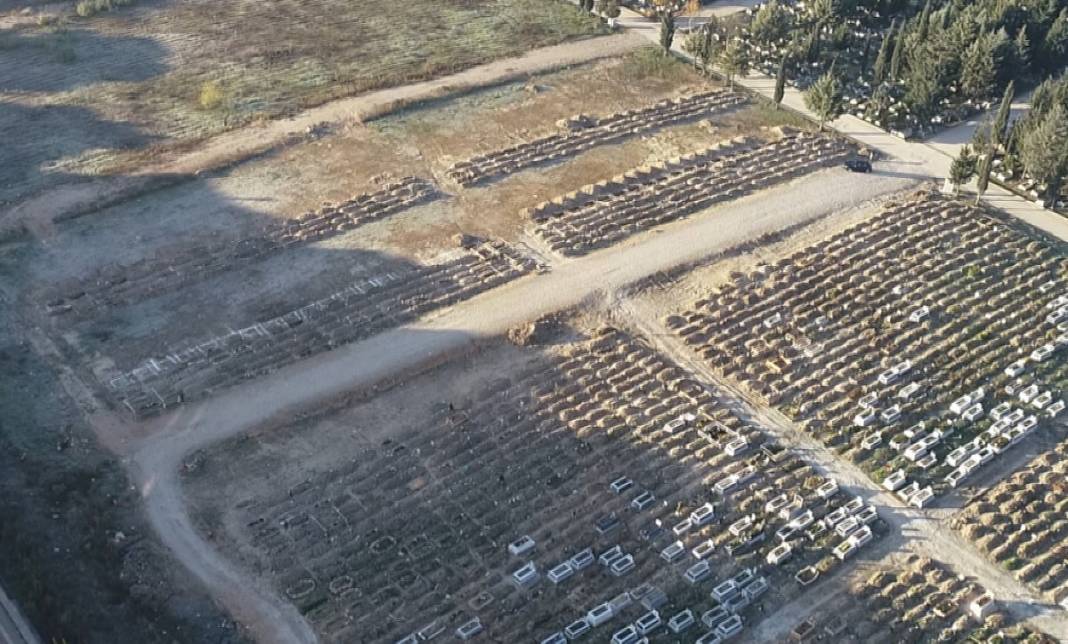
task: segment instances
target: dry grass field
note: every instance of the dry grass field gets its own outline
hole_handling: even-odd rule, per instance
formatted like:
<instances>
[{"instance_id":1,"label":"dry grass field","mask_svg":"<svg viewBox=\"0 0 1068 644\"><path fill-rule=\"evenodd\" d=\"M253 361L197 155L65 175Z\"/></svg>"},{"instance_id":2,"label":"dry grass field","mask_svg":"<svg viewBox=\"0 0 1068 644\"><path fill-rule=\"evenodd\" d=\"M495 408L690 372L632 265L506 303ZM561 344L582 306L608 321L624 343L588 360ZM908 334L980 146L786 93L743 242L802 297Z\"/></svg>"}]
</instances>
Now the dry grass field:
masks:
<instances>
[{"instance_id":1,"label":"dry grass field","mask_svg":"<svg viewBox=\"0 0 1068 644\"><path fill-rule=\"evenodd\" d=\"M151 0L82 18L73 16L42 24L23 21L0 32L0 132L7 143L0 159L0 203L22 196L68 175L80 176L120 172L166 148L190 145L209 136L262 119L274 119L335 98L445 74L542 46L603 32L600 23L562 0L463 0L381 3L286 0L268 3L240 0L223 2Z\"/></svg>"}]
</instances>

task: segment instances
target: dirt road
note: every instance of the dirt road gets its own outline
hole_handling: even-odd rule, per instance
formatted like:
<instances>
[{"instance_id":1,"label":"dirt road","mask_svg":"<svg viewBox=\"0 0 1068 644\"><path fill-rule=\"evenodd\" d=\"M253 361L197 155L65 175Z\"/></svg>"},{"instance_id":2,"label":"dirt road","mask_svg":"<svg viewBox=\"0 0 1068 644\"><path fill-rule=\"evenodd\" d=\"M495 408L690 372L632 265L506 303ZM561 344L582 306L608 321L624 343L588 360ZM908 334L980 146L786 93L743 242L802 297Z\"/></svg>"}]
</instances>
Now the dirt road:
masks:
<instances>
[{"instance_id":1,"label":"dirt road","mask_svg":"<svg viewBox=\"0 0 1068 644\"><path fill-rule=\"evenodd\" d=\"M420 370L469 349L483 337L499 334L511 327L544 314L573 307L590 298L602 297L645 276L697 261L767 234L789 229L846 208L876 208L876 200L915 186L916 182L896 171L893 164L884 164L873 175L859 176L834 168L746 197L633 239L614 248L574 260L552 259L552 270L491 291L419 323L396 329L285 368L263 379L228 390L213 399L187 406L138 429L125 424L126 435L110 437L127 454L130 468L142 492L151 522L168 546L261 641L308 641L312 636L303 620L288 604L222 558L192 526L182 494L178 472L189 453L277 419L311 408L346 392L357 391Z\"/></svg>"},{"instance_id":2,"label":"dirt road","mask_svg":"<svg viewBox=\"0 0 1068 644\"><path fill-rule=\"evenodd\" d=\"M61 185L30 198L0 214L0 238L23 225L38 236L47 236L55 222L112 204L197 174L231 165L304 137L309 130L327 124L332 126L359 123L414 103L508 82L573 65L620 55L649 44L636 33L623 32L617 34L581 40L534 50L520 57L508 58L477 66L459 73L430 80L368 93L334 101L305 111L291 118L269 121L261 126L250 126L222 134L186 152L165 154L156 162L142 167L132 174Z\"/></svg>"}]
</instances>

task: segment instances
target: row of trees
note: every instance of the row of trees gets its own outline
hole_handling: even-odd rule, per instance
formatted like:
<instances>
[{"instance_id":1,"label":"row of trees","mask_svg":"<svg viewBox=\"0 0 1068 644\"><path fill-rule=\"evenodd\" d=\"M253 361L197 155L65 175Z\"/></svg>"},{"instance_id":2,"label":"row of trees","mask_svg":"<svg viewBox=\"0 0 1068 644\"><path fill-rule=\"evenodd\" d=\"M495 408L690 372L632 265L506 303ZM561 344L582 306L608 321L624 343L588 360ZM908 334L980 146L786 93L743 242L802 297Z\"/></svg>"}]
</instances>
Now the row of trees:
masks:
<instances>
[{"instance_id":1,"label":"row of trees","mask_svg":"<svg viewBox=\"0 0 1068 644\"><path fill-rule=\"evenodd\" d=\"M861 79L882 103L899 96L919 121L924 122L941 111L943 100L982 102L997 96L1011 79L1029 78L1036 80L1060 71L1068 62L1068 0L929 0L921 6L907 0L808 0L803 10L779 0L771 0L757 11L744 35L746 43L765 53L771 51L794 62L790 65L800 73L804 63L829 66L837 59L839 69L851 79Z\"/></svg>"},{"instance_id":2,"label":"row of trees","mask_svg":"<svg viewBox=\"0 0 1068 644\"><path fill-rule=\"evenodd\" d=\"M980 195L986 190L994 160L1000 156L1004 168L1015 177L1025 174L1046 188L1042 199L1054 205L1059 199L1060 191L1068 172L1068 74L1056 80L1049 79L1038 85L1032 95L1030 110L1014 122L1009 122L1014 90L1013 82L1006 89L996 116L977 130L971 146L965 146L951 166L950 181L957 187L976 176Z\"/></svg>"}]
</instances>

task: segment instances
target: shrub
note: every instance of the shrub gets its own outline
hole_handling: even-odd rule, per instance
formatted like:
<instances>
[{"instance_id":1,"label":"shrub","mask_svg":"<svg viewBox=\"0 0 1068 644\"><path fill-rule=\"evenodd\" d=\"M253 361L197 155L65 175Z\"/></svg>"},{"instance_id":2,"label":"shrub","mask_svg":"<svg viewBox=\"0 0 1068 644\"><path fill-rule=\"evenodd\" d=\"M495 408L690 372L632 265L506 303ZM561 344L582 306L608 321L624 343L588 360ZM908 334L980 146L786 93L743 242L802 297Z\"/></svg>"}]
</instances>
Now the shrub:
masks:
<instances>
[{"instance_id":1,"label":"shrub","mask_svg":"<svg viewBox=\"0 0 1068 644\"><path fill-rule=\"evenodd\" d=\"M223 95L221 90L217 84L213 81L206 81L201 86L198 99L198 103L203 110L213 110L219 107L223 100Z\"/></svg>"}]
</instances>

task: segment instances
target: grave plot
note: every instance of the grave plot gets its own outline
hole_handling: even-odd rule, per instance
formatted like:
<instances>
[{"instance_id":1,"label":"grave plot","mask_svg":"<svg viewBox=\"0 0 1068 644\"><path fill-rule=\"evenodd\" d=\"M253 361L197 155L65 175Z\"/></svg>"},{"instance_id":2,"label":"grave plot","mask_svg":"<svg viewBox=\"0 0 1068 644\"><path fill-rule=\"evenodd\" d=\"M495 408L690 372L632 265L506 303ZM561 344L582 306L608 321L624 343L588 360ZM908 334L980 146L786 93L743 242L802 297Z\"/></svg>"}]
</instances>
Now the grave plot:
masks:
<instances>
[{"instance_id":1,"label":"grave plot","mask_svg":"<svg viewBox=\"0 0 1068 644\"><path fill-rule=\"evenodd\" d=\"M47 297L47 313L58 316L82 317L105 311L111 307L142 301L263 259L278 252L336 236L433 199L439 194L432 183L417 177L408 177L387 184L377 191L360 195L339 204L325 204L319 210L268 226L260 236L226 241L213 245L186 247L170 252L168 256L146 258L132 265L104 267L91 278L58 288L55 293Z\"/></svg>"},{"instance_id":2,"label":"grave plot","mask_svg":"<svg viewBox=\"0 0 1068 644\"><path fill-rule=\"evenodd\" d=\"M466 187L498 179L534 166L557 162L597 146L611 144L664 127L704 118L744 103L745 97L723 90L713 90L674 99L666 99L648 107L616 113L599 118L579 114L565 121L560 132L456 163L447 170L447 177Z\"/></svg>"},{"instance_id":3,"label":"grave plot","mask_svg":"<svg viewBox=\"0 0 1068 644\"><path fill-rule=\"evenodd\" d=\"M639 232L676 220L714 205L840 162L850 154L852 148L842 140L810 133L794 133L770 143L741 138L672 160L656 167L643 167L536 206L528 213L536 224L535 232L554 250L568 256L582 255L599 248L611 245Z\"/></svg>"},{"instance_id":4,"label":"grave plot","mask_svg":"<svg viewBox=\"0 0 1068 644\"><path fill-rule=\"evenodd\" d=\"M1063 354L1068 343L1068 261L1060 250L971 206L931 196L892 206L864 223L723 286L682 315L671 316L666 323L720 373L742 383L828 445L863 466L875 480L920 508L937 493L952 487L1062 412L1062 391L1068 380Z\"/></svg>"},{"instance_id":5,"label":"grave plot","mask_svg":"<svg viewBox=\"0 0 1068 644\"><path fill-rule=\"evenodd\" d=\"M437 418L380 443L361 443L361 449L317 474L301 470L299 485L281 490L275 477L261 485L241 473L239 486L263 492L227 510L228 538L300 609L325 641L417 641L421 634L484 631L493 641L532 641L590 633L593 642L630 629L663 634L671 622L691 636L714 630L730 637L795 594L885 530L874 509L816 474L797 456L771 444L716 400L715 394L633 336L604 327L589 338L538 355L520 371L471 396L477 403L463 410L441 410Z\"/></svg>"},{"instance_id":6,"label":"grave plot","mask_svg":"<svg viewBox=\"0 0 1068 644\"><path fill-rule=\"evenodd\" d=\"M410 322L429 312L450 305L527 274L538 268L535 261L502 242L484 242L451 261L388 273L359 282L343 290L286 313L231 332L174 349L146 361L125 372L106 377L106 386L116 403L138 416L146 416L193 399L209 396L214 391L269 372L300 359L366 338L389 328Z\"/></svg>"},{"instance_id":7,"label":"grave plot","mask_svg":"<svg viewBox=\"0 0 1068 644\"><path fill-rule=\"evenodd\" d=\"M1068 601L1068 442L1063 442L1053 449L1038 456L1025 467L968 504L954 519L954 525L986 555L1006 568L1021 582L1029 584L1051 601L1061 603Z\"/></svg>"},{"instance_id":8,"label":"grave plot","mask_svg":"<svg viewBox=\"0 0 1068 644\"><path fill-rule=\"evenodd\" d=\"M1023 624L1013 624L983 588L952 573L940 562L912 554L903 565L883 563L874 571L852 581L850 590L830 609L813 614L796 626L790 634L789 641L799 642L818 641L848 642L853 641L886 644L921 642L992 642L1042 644L1053 644L1054 639Z\"/></svg>"}]
</instances>

